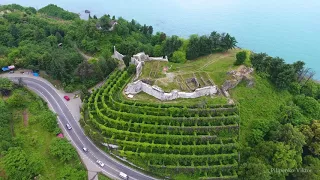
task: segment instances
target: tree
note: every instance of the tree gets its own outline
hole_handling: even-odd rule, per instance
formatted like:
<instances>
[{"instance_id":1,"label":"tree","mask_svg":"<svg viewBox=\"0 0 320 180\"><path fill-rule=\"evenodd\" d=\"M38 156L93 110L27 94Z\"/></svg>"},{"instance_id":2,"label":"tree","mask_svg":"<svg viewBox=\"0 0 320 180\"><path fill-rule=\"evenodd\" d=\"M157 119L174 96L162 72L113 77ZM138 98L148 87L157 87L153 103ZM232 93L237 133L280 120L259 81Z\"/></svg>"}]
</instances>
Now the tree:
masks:
<instances>
[{"instance_id":1,"label":"tree","mask_svg":"<svg viewBox=\"0 0 320 180\"><path fill-rule=\"evenodd\" d=\"M314 120L311 125L303 125L299 127L301 132L302 133L303 133L306 139L307 144L306 147L308 148L309 152L309 154L312 154L318 156L320 155L320 121L318 120Z\"/></svg>"},{"instance_id":2,"label":"tree","mask_svg":"<svg viewBox=\"0 0 320 180\"><path fill-rule=\"evenodd\" d=\"M281 123L284 124L291 123L289 124L295 125L308 124L309 122L308 118L307 118L301 113L301 109L295 104L293 102L289 102L289 103L285 105L281 105L280 107L279 114L279 118Z\"/></svg>"},{"instance_id":3,"label":"tree","mask_svg":"<svg viewBox=\"0 0 320 180\"><path fill-rule=\"evenodd\" d=\"M172 58L169 60L172 62L178 63L182 63L186 61L186 53L182 51L175 51L173 54Z\"/></svg>"},{"instance_id":4,"label":"tree","mask_svg":"<svg viewBox=\"0 0 320 180\"><path fill-rule=\"evenodd\" d=\"M296 150L298 152L302 153L302 147L306 144L305 140L305 136L300 132L298 128L293 127L293 125L291 124L284 124L286 125L281 125L277 127L277 129L270 132L270 134L269 139L275 141L283 142L288 145L290 145L291 148Z\"/></svg>"},{"instance_id":5,"label":"tree","mask_svg":"<svg viewBox=\"0 0 320 180\"><path fill-rule=\"evenodd\" d=\"M106 16L108 15L102 15L104 16L100 17L99 21L101 26L104 30L109 30L109 29L111 26L110 22L111 23L110 17Z\"/></svg>"},{"instance_id":6,"label":"tree","mask_svg":"<svg viewBox=\"0 0 320 180\"><path fill-rule=\"evenodd\" d=\"M163 55L163 49L161 45L155 45L154 48L154 56L159 57Z\"/></svg>"},{"instance_id":7,"label":"tree","mask_svg":"<svg viewBox=\"0 0 320 180\"><path fill-rule=\"evenodd\" d=\"M80 170L73 167L66 166L68 167L61 169L60 169L59 173L59 177L56 179L68 179L73 180L86 179L87 177L87 173L83 170L82 169Z\"/></svg>"},{"instance_id":8,"label":"tree","mask_svg":"<svg viewBox=\"0 0 320 180\"><path fill-rule=\"evenodd\" d=\"M168 37L164 43L163 48L164 54L168 56L168 57L172 57L174 51L177 51L182 45L182 40L180 40L178 36L171 36L169 39Z\"/></svg>"},{"instance_id":9,"label":"tree","mask_svg":"<svg viewBox=\"0 0 320 180\"><path fill-rule=\"evenodd\" d=\"M128 66L129 68L129 64L131 60L131 56L125 55L127 56L123 57L123 60L127 68Z\"/></svg>"},{"instance_id":10,"label":"tree","mask_svg":"<svg viewBox=\"0 0 320 180\"><path fill-rule=\"evenodd\" d=\"M16 90L7 100L7 102L10 107L23 108L27 105L26 104L25 92Z\"/></svg>"},{"instance_id":11,"label":"tree","mask_svg":"<svg viewBox=\"0 0 320 180\"><path fill-rule=\"evenodd\" d=\"M13 146L12 141L12 137L9 124L11 115L9 110L7 106L3 100L1 98L0 100L0 153L3 151L7 151L9 148Z\"/></svg>"},{"instance_id":12,"label":"tree","mask_svg":"<svg viewBox=\"0 0 320 180\"><path fill-rule=\"evenodd\" d=\"M79 15L75 13L69 12L53 4L50 4L38 10L39 13L47 14L49 16L57 17L66 20L72 20L79 19Z\"/></svg>"},{"instance_id":13,"label":"tree","mask_svg":"<svg viewBox=\"0 0 320 180\"><path fill-rule=\"evenodd\" d=\"M235 38L235 37L230 36L228 33L226 35L224 34L221 35L220 46L222 50L222 51L226 51L230 49L232 49L236 47L237 42Z\"/></svg>"},{"instance_id":14,"label":"tree","mask_svg":"<svg viewBox=\"0 0 320 180\"><path fill-rule=\"evenodd\" d=\"M58 158L63 162L69 161L77 157L77 154L75 150L72 146L66 139L56 138L57 139L53 139L50 145L49 149L50 149L49 151L51 155Z\"/></svg>"},{"instance_id":15,"label":"tree","mask_svg":"<svg viewBox=\"0 0 320 180\"><path fill-rule=\"evenodd\" d=\"M247 52L245 51L241 51L237 53L236 56L236 60L234 64L236 65L240 65L244 63L244 62L247 58Z\"/></svg>"},{"instance_id":16,"label":"tree","mask_svg":"<svg viewBox=\"0 0 320 180\"><path fill-rule=\"evenodd\" d=\"M7 96L8 96L13 89L13 84L9 79L5 78L0 78L0 91L2 95Z\"/></svg>"},{"instance_id":17,"label":"tree","mask_svg":"<svg viewBox=\"0 0 320 180\"><path fill-rule=\"evenodd\" d=\"M40 173L43 168L43 164L39 161L35 161L28 155L24 152L24 150L19 147L14 147L9 149L3 160L6 173L10 178L11 179L21 180L22 179L31 179Z\"/></svg>"},{"instance_id":18,"label":"tree","mask_svg":"<svg viewBox=\"0 0 320 180\"><path fill-rule=\"evenodd\" d=\"M200 42L198 35L191 35L189 39L189 42L186 53L186 58L190 60L194 59L200 56L200 44L199 40Z\"/></svg>"},{"instance_id":19,"label":"tree","mask_svg":"<svg viewBox=\"0 0 320 180\"><path fill-rule=\"evenodd\" d=\"M303 171L300 167L299 171L295 171L293 175L293 176L295 179L304 180L311 180L320 179L320 173L319 169L320 165L320 159L312 156L307 156L305 157L304 158L304 162L302 168L305 170ZM307 173L306 171L307 169Z\"/></svg>"},{"instance_id":20,"label":"tree","mask_svg":"<svg viewBox=\"0 0 320 180\"><path fill-rule=\"evenodd\" d=\"M320 105L318 101L311 97L308 97L303 95L299 95L294 98L294 103L302 109L302 113L307 117L315 119L320 119Z\"/></svg>"},{"instance_id":21,"label":"tree","mask_svg":"<svg viewBox=\"0 0 320 180\"><path fill-rule=\"evenodd\" d=\"M57 118L55 114L50 111L42 111L41 114L37 115L33 117L32 116L32 121L34 121L40 123L43 128L50 132L53 132L58 128L57 123Z\"/></svg>"},{"instance_id":22,"label":"tree","mask_svg":"<svg viewBox=\"0 0 320 180\"><path fill-rule=\"evenodd\" d=\"M94 65L89 63L87 62L89 61L84 61L80 64L79 64L78 68L76 70L76 75L80 77L81 80L86 80L84 79L89 78L93 76L94 74Z\"/></svg>"},{"instance_id":23,"label":"tree","mask_svg":"<svg viewBox=\"0 0 320 180\"><path fill-rule=\"evenodd\" d=\"M247 161L242 164L241 165L239 169L238 176L239 174L239 179L248 180L258 180L256 179L263 180L269 180L271 179L270 172L270 168L260 160L259 159L254 157L250 157Z\"/></svg>"},{"instance_id":24,"label":"tree","mask_svg":"<svg viewBox=\"0 0 320 180\"><path fill-rule=\"evenodd\" d=\"M136 72L136 66L134 64L130 64L127 71L128 71L129 74L135 74Z\"/></svg>"},{"instance_id":25,"label":"tree","mask_svg":"<svg viewBox=\"0 0 320 180\"><path fill-rule=\"evenodd\" d=\"M281 169L294 169L298 167L298 164L301 164L301 162L297 162L297 156L301 156L300 152L299 155L296 150L291 149L289 145L286 145L282 142L265 141L258 144L254 149L252 156L259 158L263 163L274 169L276 168ZM283 172L285 173L271 173L272 178L275 179L283 179L290 173L286 172Z\"/></svg>"}]
</instances>

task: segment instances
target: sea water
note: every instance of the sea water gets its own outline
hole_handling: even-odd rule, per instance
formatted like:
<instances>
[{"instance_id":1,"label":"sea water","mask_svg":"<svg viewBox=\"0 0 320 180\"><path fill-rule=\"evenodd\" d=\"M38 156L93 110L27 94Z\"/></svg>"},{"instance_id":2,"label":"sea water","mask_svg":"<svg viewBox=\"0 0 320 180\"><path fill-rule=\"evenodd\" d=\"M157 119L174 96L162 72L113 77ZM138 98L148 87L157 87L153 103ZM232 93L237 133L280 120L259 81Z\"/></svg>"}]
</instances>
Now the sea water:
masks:
<instances>
[{"instance_id":1,"label":"sea water","mask_svg":"<svg viewBox=\"0 0 320 180\"><path fill-rule=\"evenodd\" d=\"M6 4L15 3L27 6L31 6L38 9L50 3L56 4L63 8L76 13L80 13L82 18L87 18L86 10L90 10L92 15L100 16L104 14L114 15L117 17L121 16L128 20L135 19L141 24L153 25L154 31L162 31L169 35L177 35L183 37L187 37L193 34L209 34L213 31L223 32L227 32L236 37L239 47L248 49L258 52L265 52L270 55L275 56L279 56L289 63L299 60L303 60L308 66L317 72L316 78L320 79L320 0L214 0L53 0L0 0L0 4Z\"/></svg>"}]
</instances>

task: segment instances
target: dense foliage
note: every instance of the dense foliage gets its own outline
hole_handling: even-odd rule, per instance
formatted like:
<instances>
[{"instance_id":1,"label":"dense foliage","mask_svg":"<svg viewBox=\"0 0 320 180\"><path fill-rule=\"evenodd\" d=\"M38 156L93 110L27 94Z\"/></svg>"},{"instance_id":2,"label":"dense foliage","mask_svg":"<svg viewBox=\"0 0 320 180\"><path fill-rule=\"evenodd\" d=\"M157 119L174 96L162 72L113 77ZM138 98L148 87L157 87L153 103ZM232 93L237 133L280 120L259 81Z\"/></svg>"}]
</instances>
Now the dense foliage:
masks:
<instances>
[{"instance_id":1,"label":"dense foliage","mask_svg":"<svg viewBox=\"0 0 320 180\"><path fill-rule=\"evenodd\" d=\"M153 35L153 26L141 25L134 20L128 21L122 18L109 17L111 15L104 15L99 18L89 16L89 20L81 20L77 14L66 11L56 5L50 4L42 8L37 11L33 8L26 8L19 5L8 5L0 6L4 13L0 19L0 66L14 65L35 70L44 70L54 79L60 80L65 90L70 91L79 88L79 84L83 84L87 87L91 87L96 83L102 80L116 68L116 61L111 58L114 45L119 52L129 57L139 52L143 51L151 56L168 56L169 61L180 63L184 62L188 59L192 59L218 51L225 51L235 47L237 42L234 37L224 33L220 34L216 32L212 32L210 36L191 36L189 41L174 35L169 38L164 32L158 32ZM84 56L83 52L92 55L99 60L92 63L85 63L89 56ZM129 66L129 60L125 59L127 67Z\"/></svg>"},{"instance_id":2,"label":"dense foliage","mask_svg":"<svg viewBox=\"0 0 320 180\"><path fill-rule=\"evenodd\" d=\"M0 179L11 179L15 180L28 179L71 179L76 180L85 179L87 175L79 159L75 150L67 140L58 138L55 136L61 132L57 124L57 116L49 110L46 104L38 97L25 89L11 83L8 79L0 78L0 82L7 82L0 84L0 88L5 88L9 86L12 92L10 96L5 98L0 95L0 172ZM28 114L27 120L22 116L25 112Z\"/></svg>"},{"instance_id":3,"label":"dense foliage","mask_svg":"<svg viewBox=\"0 0 320 180\"><path fill-rule=\"evenodd\" d=\"M237 42L235 38L231 36L227 33L227 34L224 33L220 34L214 31L208 36L204 35L199 37L198 35L194 35L190 36L189 43L186 51L187 59L194 59L200 56L202 56L210 54L214 52L227 51L227 50L235 48Z\"/></svg>"},{"instance_id":4,"label":"dense foliage","mask_svg":"<svg viewBox=\"0 0 320 180\"><path fill-rule=\"evenodd\" d=\"M49 16L54 17L60 18L66 20L72 20L80 18L78 17L80 16L75 13L69 12L53 4L50 4L38 10L39 13L43 13Z\"/></svg>"},{"instance_id":5,"label":"dense foliage","mask_svg":"<svg viewBox=\"0 0 320 180\"><path fill-rule=\"evenodd\" d=\"M257 72L256 78L263 78L268 79L273 86L269 87L275 94L289 94L290 96L282 96L275 105L268 104L274 97L270 93L265 97L260 94L251 94L252 96L259 97L259 101L264 102L263 106L266 108L273 108L272 115L265 113L267 111L259 108L256 104L256 100L251 108L245 104L252 100L243 101L246 108L240 113L244 116L250 119L250 125L243 128L248 128L243 138L244 140L241 145L241 162L239 172L240 179L320 179L319 171L314 169L319 163L319 143L318 138L319 134L315 133L319 130L320 107L319 98L319 93L320 85L312 80L314 73L311 69L304 67L304 62L300 61L290 64L285 63L283 59L271 57L264 53L255 53L250 56L251 63ZM259 115L259 119L251 119L254 115ZM261 93L267 93L259 86Z\"/></svg>"}]
</instances>

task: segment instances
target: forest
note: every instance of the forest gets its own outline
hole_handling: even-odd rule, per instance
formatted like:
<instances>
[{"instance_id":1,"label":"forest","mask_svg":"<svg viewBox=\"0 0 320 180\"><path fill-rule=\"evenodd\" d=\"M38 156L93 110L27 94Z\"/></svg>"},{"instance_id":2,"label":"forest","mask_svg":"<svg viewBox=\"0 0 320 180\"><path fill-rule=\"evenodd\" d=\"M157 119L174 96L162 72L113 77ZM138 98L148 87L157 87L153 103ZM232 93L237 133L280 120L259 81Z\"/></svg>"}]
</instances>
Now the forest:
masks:
<instances>
[{"instance_id":1,"label":"forest","mask_svg":"<svg viewBox=\"0 0 320 180\"><path fill-rule=\"evenodd\" d=\"M303 180L320 179L320 85L313 80L314 72L301 61L290 64L280 57L272 57L265 53L239 52L235 60L235 67L244 64L254 68L255 87L249 88L243 83L229 92L238 104L234 106L208 104L204 107L181 105L173 105L130 101L122 98L119 94L135 70L129 69L123 71L115 70L119 62L112 58L113 47L126 56L123 60L128 67L131 56L142 51L152 56L168 56L170 62L183 63L188 60L194 61L212 53L221 53L237 47L236 38L227 33L221 33L214 31L207 35L191 35L187 40L174 35L170 36L163 32L155 32L152 26L139 24L136 20L127 20L107 14L100 17L88 15L88 20L80 19L78 15L51 4L38 10L14 4L0 6L0 66L14 65L19 68L25 68L37 71L45 71L51 78L61 81L65 91L70 92L91 87L108 76L107 83L87 97L84 104L81 123L87 134L96 142L104 141L122 145L118 154L127 157L145 168L158 174L175 174L177 169L183 174L184 172L197 174L193 177L248 180L291 179ZM4 158L7 173L12 173L16 165L9 163L11 158L22 159L26 164L24 174L17 174L17 177L33 177L44 168L25 153L20 140L10 135L11 113L17 108L25 107L24 101L20 101L22 89L15 87L11 97L5 101L0 100L1 140L1 155L10 158ZM72 153L65 155L54 146L66 142L53 142L50 151L53 157L67 162ZM0 80L0 86L3 96L7 96L13 89L13 84ZM55 126L48 121L42 124L48 131L55 132ZM45 120L52 120L50 112L43 114ZM212 135L219 137L215 140ZM66 175L61 172L60 177ZM69 171L75 172L74 168Z\"/></svg>"},{"instance_id":2,"label":"forest","mask_svg":"<svg viewBox=\"0 0 320 180\"><path fill-rule=\"evenodd\" d=\"M2 34L0 38L0 66L5 66L13 64L17 67L31 69L36 71L43 70L53 78L61 81L64 89L69 92L79 89L83 86L87 89L102 80L115 69L118 62L111 57L114 45L120 53L126 55L125 63L128 67L129 61L131 56L139 52L143 51L152 56L163 56L167 55L169 59L175 62L183 62L187 59L193 59L217 51L224 51L236 47L236 39L228 34L214 32L209 36L203 36L199 37L195 35L191 36L190 40L180 38L177 36L168 36L162 32L153 33L153 26L141 25L135 20L128 21L120 17L116 19L115 16L105 15L100 17L88 15L88 20L81 20L77 14L66 11L55 5L51 4L38 10L31 7L25 7L15 4L0 6L0 12L3 12L0 19L0 33ZM88 59L80 54L86 54L92 58ZM207 49L196 49L199 45ZM111 29L113 22L117 22L114 28Z\"/></svg>"}]
</instances>

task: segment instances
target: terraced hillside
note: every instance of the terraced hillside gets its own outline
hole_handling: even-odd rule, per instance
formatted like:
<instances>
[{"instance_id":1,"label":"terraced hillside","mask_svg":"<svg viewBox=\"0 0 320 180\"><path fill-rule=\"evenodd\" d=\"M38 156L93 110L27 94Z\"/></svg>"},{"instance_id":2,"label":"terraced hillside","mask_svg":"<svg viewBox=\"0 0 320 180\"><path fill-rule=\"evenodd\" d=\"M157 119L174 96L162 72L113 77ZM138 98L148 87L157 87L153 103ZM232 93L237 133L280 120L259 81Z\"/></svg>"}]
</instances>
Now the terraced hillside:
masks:
<instances>
[{"instance_id":1,"label":"terraced hillside","mask_svg":"<svg viewBox=\"0 0 320 180\"><path fill-rule=\"evenodd\" d=\"M161 104L138 102L127 100L121 97L122 90L131 79L126 71L117 71L110 75L106 83L99 89L94 91L84 104L84 128L86 132L95 141L118 145L118 149L112 152L124 157L146 170L161 176L173 176L180 173L187 174L193 177L199 177L203 179L233 179L237 178L238 156L235 143L237 142L239 129L239 119L237 107L233 105L209 105L199 108L197 105Z\"/></svg>"}]
</instances>

